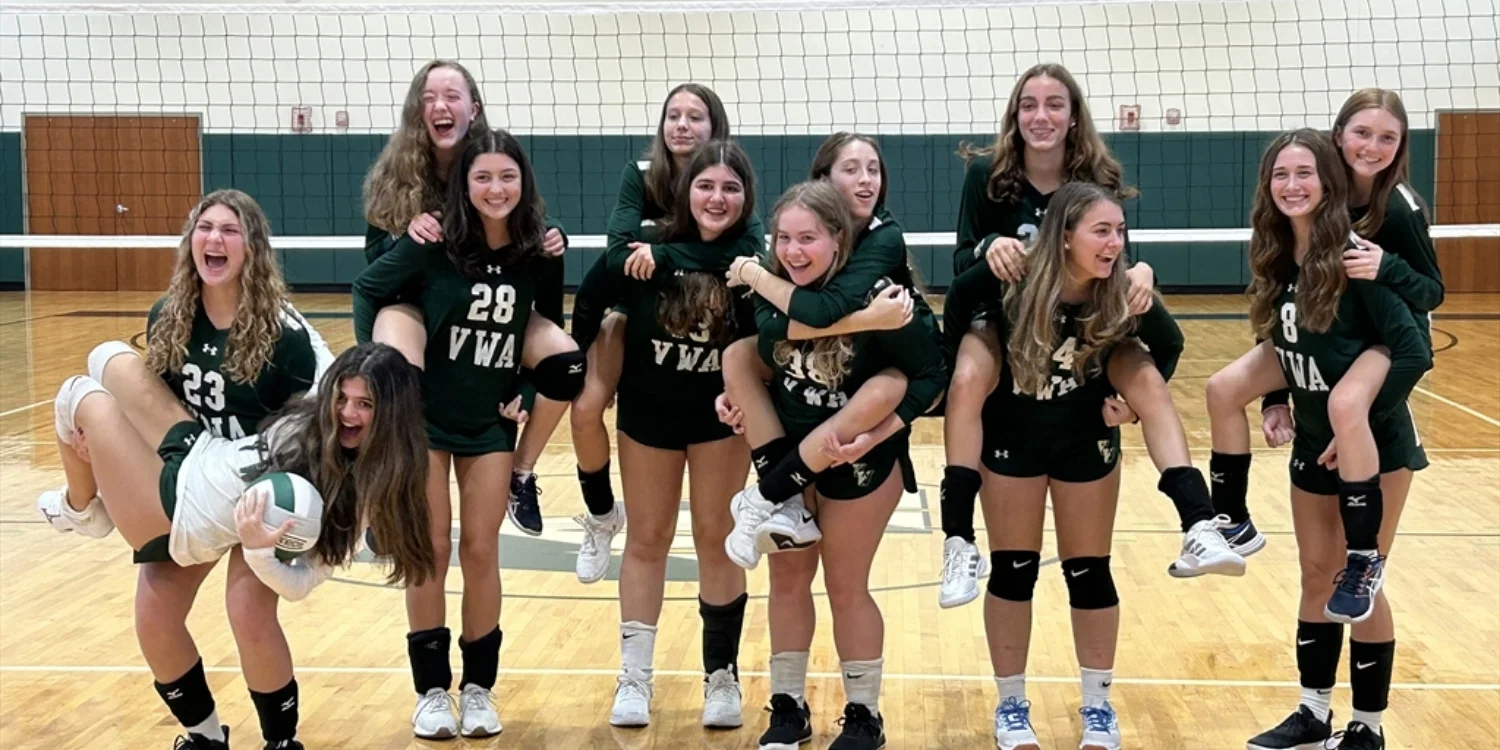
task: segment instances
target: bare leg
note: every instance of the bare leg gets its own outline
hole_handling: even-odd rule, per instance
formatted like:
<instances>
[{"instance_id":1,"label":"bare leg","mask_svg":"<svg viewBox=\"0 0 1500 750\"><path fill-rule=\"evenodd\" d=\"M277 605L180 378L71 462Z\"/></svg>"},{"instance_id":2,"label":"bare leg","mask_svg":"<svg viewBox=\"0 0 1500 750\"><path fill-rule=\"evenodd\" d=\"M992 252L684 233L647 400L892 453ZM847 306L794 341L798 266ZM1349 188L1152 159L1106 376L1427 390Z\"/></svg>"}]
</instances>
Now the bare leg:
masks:
<instances>
[{"instance_id":1,"label":"bare leg","mask_svg":"<svg viewBox=\"0 0 1500 750\"><path fill-rule=\"evenodd\" d=\"M1337 469L1341 480L1359 483L1379 474L1379 457L1377 445L1370 425L1370 410L1390 368L1389 352L1385 347L1375 347L1362 352L1342 378L1334 386L1328 399L1328 415L1337 443Z\"/></svg>"},{"instance_id":2,"label":"bare leg","mask_svg":"<svg viewBox=\"0 0 1500 750\"><path fill-rule=\"evenodd\" d=\"M991 575L1023 576L1034 582L1042 546L1048 484L1046 477L1015 478L1002 476L986 471L981 497L990 551L1006 553L1032 553L1037 559L1017 559L1008 561L1004 570L996 569ZM1032 625L1032 589L1028 585L1023 593L1025 600L1008 600L991 593L985 596L985 628L994 675L1004 677L1024 674L1027 666Z\"/></svg>"},{"instance_id":3,"label":"bare leg","mask_svg":"<svg viewBox=\"0 0 1500 750\"><path fill-rule=\"evenodd\" d=\"M621 466L627 516L630 520L626 528L627 537L621 563L619 582L621 621L654 625L658 621L663 599L667 556L676 533L676 523L682 495L683 468L686 462L686 453L644 446L620 432L619 437Z\"/></svg>"},{"instance_id":4,"label":"bare leg","mask_svg":"<svg viewBox=\"0 0 1500 750\"><path fill-rule=\"evenodd\" d=\"M744 438L752 448L758 448L786 435L771 399L767 384L774 374L758 354L758 337L749 337L736 342L725 349L722 362L725 390L730 402L740 409L743 414Z\"/></svg>"},{"instance_id":5,"label":"bare leg","mask_svg":"<svg viewBox=\"0 0 1500 750\"><path fill-rule=\"evenodd\" d=\"M689 446L686 452L688 467L692 527L699 571L700 595L709 604L723 604L735 600L746 591L745 570L728 559L723 543L734 523L728 506L734 493L743 488L749 467L748 445L736 435L719 441Z\"/></svg>"},{"instance_id":6,"label":"bare leg","mask_svg":"<svg viewBox=\"0 0 1500 750\"><path fill-rule=\"evenodd\" d=\"M271 693L287 685L293 677L293 665L291 651L277 615L279 597L255 576L244 560L241 547L236 546L230 553L225 595L228 618L238 649L241 666L247 688L258 693Z\"/></svg>"},{"instance_id":7,"label":"bare leg","mask_svg":"<svg viewBox=\"0 0 1500 750\"><path fill-rule=\"evenodd\" d=\"M409 628L413 633L443 627L446 619L446 598L444 589L452 551L452 515L449 492L449 472L450 454L441 451L429 450L429 472L427 486L427 498L430 510L431 530L436 563L435 575L419 586L408 587L405 592Z\"/></svg>"},{"instance_id":8,"label":"bare leg","mask_svg":"<svg viewBox=\"0 0 1500 750\"><path fill-rule=\"evenodd\" d=\"M531 473L538 459L570 405L568 401L557 401L538 395L522 431L514 456L513 468L516 473ZM559 327L541 315L532 315L526 331L523 358L526 366L532 368L551 356L577 350L577 344Z\"/></svg>"},{"instance_id":9,"label":"bare leg","mask_svg":"<svg viewBox=\"0 0 1500 750\"><path fill-rule=\"evenodd\" d=\"M383 308L378 313L373 327L372 340L390 345L400 351L409 362L420 369L425 367L425 350L427 343L427 334L422 314L413 305L399 304Z\"/></svg>"},{"instance_id":10,"label":"bare leg","mask_svg":"<svg viewBox=\"0 0 1500 750\"><path fill-rule=\"evenodd\" d=\"M900 470L893 470L879 488L865 497L851 501L837 501L819 497L819 521L824 533L821 546L827 592L834 621L834 640L841 661L861 661L879 659L883 653L884 625L880 609L869 591L869 572L880 541L902 493Z\"/></svg>"},{"instance_id":11,"label":"bare leg","mask_svg":"<svg viewBox=\"0 0 1500 750\"><path fill-rule=\"evenodd\" d=\"M511 453L490 453L478 456L453 459L460 497L460 526L459 559L464 583L462 601L462 633L464 640L472 642L492 632L499 622L502 603L502 584L499 569L499 531L505 515L506 497L511 469Z\"/></svg>"},{"instance_id":12,"label":"bare leg","mask_svg":"<svg viewBox=\"0 0 1500 750\"><path fill-rule=\"evenodd\" d=\"M1110 475L1102 479L1082 484L1051 480L1050 485L1055 511L1059 555L1066 569L1067 561L1077 558L1109 557L1119 492L1120 470L1118 464ZM1072 608L1072 617L1076 653L1080 666L1088 669L1109 670L1113 668L1119 628L1120 610L1117 604L1108 608L1090 609Z\"/></svg>"},{"instance_id":13,"label":"bare leg","mask_svg":"<svg viewBox=\"0 0 1500 750\"><path fill-rule=\"evenodd\" d=\"M587 352L587 374L584 388L573 404L571 415L571 431L580 471L596 472L608 465L610 454L609 436L604 423L604 413L614 398L622 370L626 319L617 312L605 316L601 325L598 337Z\"/></svg>"}]
</instances>

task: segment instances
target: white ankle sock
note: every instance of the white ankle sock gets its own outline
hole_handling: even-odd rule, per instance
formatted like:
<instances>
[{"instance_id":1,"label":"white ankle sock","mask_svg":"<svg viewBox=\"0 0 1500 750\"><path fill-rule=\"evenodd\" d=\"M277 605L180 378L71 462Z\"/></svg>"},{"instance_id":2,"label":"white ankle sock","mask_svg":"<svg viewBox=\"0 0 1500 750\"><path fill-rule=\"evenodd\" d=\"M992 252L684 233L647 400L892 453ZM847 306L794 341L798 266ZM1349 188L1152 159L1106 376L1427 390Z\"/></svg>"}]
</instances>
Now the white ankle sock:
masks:
<instances>
[{"instance_id":1,"label":"white ankle sock","mask_svg":"<svg viewBox=\"0 0 1500 750\"><path fill-rule=\"evenodd\" d=\"M1351 720L1362 723L1377 733L1381 733L1381 722L1382 712L1378 711L1374 712L1370 712L1354 710L1351 716Z\"/></svg>"},{"instance_id":2,"label":"white ankle sock","mask_svg":"<svg viewBox=\"0 0 1500 750\"><path fill-rule=\"evenodd\" d=\"M1000 703L1004 703L1008 698L1014 698L1019 702L1024 702L1026 698L1025 673L1007 677L996 677L995 681Z\"/></svg>"},{"instance_id":3,"label":"white ankle sock","mask_svg":"<svg viewBox=\"0 0 1500 750\"><path fill-rule=\"evenodd\" d=\"M1112 670L1096 670L1085 668L1081 668L1083 706L1101 708L1109 701L1112 680Z\"/></svg>"},{"instance_id":4,"label":"white ankle sock","mask_svg":"<svg viewBox=\"0 0 1500 750\"><path fill-rule=\"evenodd\" d=\"M771 694L786 694L796 699L800 704L805 702L805 694L809 655L807 650L797 652L781 652L773 654L770 659Z\"/></svg>"},{"instance_id":5,"label":"white ankle sock","mask_svg":"<svg viewBox=\"0 0 1500 750\"><path fill-rule=\"evenodd\" d=\"M657 632L656 626L634 621L620 624L620 642L623 668L636 670L645 673L649 680L653 672L654 650L654 643Z\"/></svg>"},{"instance_id":6,"label":"white ankle sock","mask_svg":"<svg viewBox=\"0 0 1500 750\"><path fill-rule=\"evenodd\" d=\"M1300 690L1302 694L1300 705L1308 707L1319 721L1327 721L1331 710L1332 689L1316 689L1304 687Z\"/></svg>"},{"instance_id":7,"label":"white ankle sock","mask_svg":"<svg viewBox=\"0 0 1500 750\"><path fill-rule=\"evenodd\" d=\"M846 698L848 702L866 706L873 715L879 716L878 704L883 672L883 657L874 660L854 661L842 661L841 667Z\"/></svg>"},{"instance_id":8,"label":"white ankle sock","mask_svg":"<svg viewBox=\"0 0 1500 750\"><path fill-rule=\"evenodd\" d=\"M191 727L186 727L189 734L197 734L214 741L222 742L226 741L222 725L216 711L213 711L203 722Z\"/></svg>"}]
</instances>

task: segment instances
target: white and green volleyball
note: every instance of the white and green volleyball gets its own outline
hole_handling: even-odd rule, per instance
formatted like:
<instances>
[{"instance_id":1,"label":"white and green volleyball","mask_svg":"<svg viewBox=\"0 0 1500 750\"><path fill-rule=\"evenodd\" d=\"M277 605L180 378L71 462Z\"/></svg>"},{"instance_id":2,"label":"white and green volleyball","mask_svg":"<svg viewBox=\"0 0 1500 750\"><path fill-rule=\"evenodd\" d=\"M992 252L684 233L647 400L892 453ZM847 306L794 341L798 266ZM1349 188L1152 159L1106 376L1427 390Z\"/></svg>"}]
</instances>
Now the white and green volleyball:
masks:
<instances>
[{"instance_id":1,"label":"white and green volleyball","mask_svg":"<svg viewBox=\"0 0 1500 750\"><path fill-rule=\"evenodd\" d=\"M251 484L250 488L265 486L269 488L269 499L263 513L263 522L268 529L275 530L288 520L293 522L291 529L277 542L275 554L279 560L290 561L309 551L319 538L324 501L321 494L311 482L299 475L282 472L272 472L264 475Z\"/></svg>"}]
</instances>

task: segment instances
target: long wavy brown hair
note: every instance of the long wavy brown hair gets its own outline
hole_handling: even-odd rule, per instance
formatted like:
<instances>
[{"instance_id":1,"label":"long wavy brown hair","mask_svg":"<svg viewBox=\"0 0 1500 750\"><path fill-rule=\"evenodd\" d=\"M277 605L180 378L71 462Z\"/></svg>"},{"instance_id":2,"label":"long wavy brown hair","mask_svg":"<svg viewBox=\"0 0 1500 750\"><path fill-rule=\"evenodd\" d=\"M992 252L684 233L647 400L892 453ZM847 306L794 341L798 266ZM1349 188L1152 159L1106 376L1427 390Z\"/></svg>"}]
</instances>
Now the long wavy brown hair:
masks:
<instances>
[{"instance_id":1,"label":"long wavy brown hair","mask_svg":"<svg viewBox=\"0 0 1500 750\"><path fill-rule=\"evenodd\" d=\"M1291 220L1276 207L1270 186L1276 160L1284 149L1297 145L1312 153L1322 190L1321 200L1312 217L1312 229L1297 278L1296 305L1299 326L1313 332L1325 332L1335 319L1339 300L1347 284L1342 258L1351 230L1345 162L1329 136L1312 129L1299 129L1280 134L1266 150L1261 160L1251 218L1250 264L1253 277L1247 293L1250 299L1250 320L1254 331L1263 338L1269 338L1277 321L1276 304L1296 268L1296 241Z\"/></svg>"},{"instance_id":2,"label":"long wavy brown hair","mask_svg":"<svg viewBox=\"0 0 1500 750\"><path fill-rule=\"evenodd\" d=\"M423 118L423 95L428 75L436 68L451 68L463 76L476 110L476 115L469 125L469 134L490 132L477 82L464 66L452 60L433 60L419 69L410 84L403 105L400 123L367 174L363 186L365 219L368 223L393 234L405 234L410 221L422 213L438 210L442 206L444 182L438 177L431 139Z\"/></svg>"},{"instance_id":3,"label":"long wavy brown hair","mask_svg":"<svg viewBox=\"0 0 1500 750\"><path fill-rule=\"evenodd\" d=\"M648 199L667 212L671 211L676 202L674 191L680 182L676 162L667 144L664 130L667 111L672 98L682 91L698 97L707 109L711 126L710 141L727 139L731 138L730 125L726 111L718 95L708 87L698 83L683 83L672 89L663 101L655 137L643 156L649 163L644 179Z\"/></svg>"},{"instance_id":4,"label":"long wavy brown hair","mask_svg":"<svg viewBox=\"0 0 1500 750\"><path fill-rule=\"evenodd\" d=\"M843 270L852 254L856 227L847 203L829 181L819 179L796 184L787 190L773 206L770 225L773 239L779 235L779 221L784 212L793 207L800 207L812 213L835 240L836 250L828 269L818 283L820 288ZM852 336L843 335L817 338L809 342L777 341L772 355L779 366L787 366L796 351L803 352L803 365L812 381L830 388L838 387L854 354ZM768 268L775 275L790 280L790 276L773 249L768 255Z\"/></svg>"},{"instance_id":5,"label":"long wavy brown hair","mask_svg":"<svg viewBox=\"0 0 1500 750\"><path fill-rule=\"evenodd\" d=\"M147 368L158 374L180 371L186 362L188 344L201 299L202 283L192 252L192 240L196 225L207 209L222 205L234 212L240 223L246 257L239 276L241 291L228 338L224 371L234 383L251 384L271 359L282 332L282 314L288 303L288 293L276 255L271 245L269 223L264 213L253 198L238 190L226 189L209 193L190 213L185 223L165 301L153 327L147 347Z\"/></svg>"},{"instance_id":6,"label":"long wavy brown hair","mask_svg":"<svg viewBox=\"0 0 1500 750\"><path fill-rule=\"evenodd\" d=\"M681 337L706 334L708 341L718 346L731 342L736 331L731 293L722 274L694 271L678 271L661 286L656 307L657 322L671 335ZM743 187L744 202L737 220L721 234L723 238L735 237L744 233L755 210L756 183L754 171L747 154L735 141L711 140L695 150L687 166L679 176L672 211L662 224L662 236L669 242L698 241L701 235L691 210L691 186L694 179L711 167L724 165L738 177Z\"/></svg>"},{"instance_id":7,"label":"long wavy brown hair","mask_svg":"<svg viewBox=\"0 0 1500 750\"><path fill-rule=\"evenodd\" d=\"M840 131L829 136L820 146L814 156L809 169L809 179L830 179L833 168L845 146L855 142L862 142L870 146L879 161L881 173L881 184L873 209L877 213L884 208L889 186L889 176L886 172L886 163L881 149L876 139L872 136L856 132Z\"/></svg>"},{"instance_id":8,"label":"long wavy brown hair","mask_svg":"<svg viewBox=\"0 0 1500 750\"><path fill-rule=\"evenodd\" d=\"M1016 385L1025 393L1041 393L1051 377L1054 352L1060 343L1056 320L1069 272L1067 233L1074 231L1086 213L1100 202L1121 203L1114 189L1088 182L1068 182L1052 196L1034 248L1028 253L1028 272L1020 283L1008 286L1002 301L1011 330L1007 346L1008 361ZM1090 281L1090 295L1078 317L1077 348L1073 356L1074 377L1082 378L1103 366L1098 360L1108 349L1134 332L1136 320L1130 315L1127 302L1129 286L1122 257L1116 261L1108 278Z\"/></svg>"},{"instance_id":9,"label":"long wavy brown hair","mask_svg":"<svg viewBox=\"0 0 1500 750\"><path fill-rule=\"evenodd\" d=\"M1401 125L1400 142L1391 164L1376 176L1368 208L1364 216L1352 227L1361 237L1372 238L1382 226L1391 193L1410 180L1409 131L1409 119L1402 100L1396 92L1378 88L1366 88L1355 92L1345 101L1334 122L1332 136L1336 145L1352 117L1362 111L1369 109L1382 109L1394 116ZM1352 184L1353 170L1345 162L1345 173Z\"/></svg>"},{"instance_id":10,"label":"long wavy brown hair","mask_svg":"<svg viewBox=\"0 0 1500 750\"><path fill-rule=\"evenodd\" d=\"M263 429L257 441L263 460L251 473L288 472L305 477L319 490L324 502L320 534L310 554L332 568L347 564L358 549L362 527L369 526L379 553L390 560L389 584L417 586L436 575L436 556L431 539L426 487L428 456L418 373L395 348L372 341L346 350L330 366L314 398L294 399L262 424L267 427L278 421L286 420L272 429ZM357 450L348 451L339 444L341 385L355 376L363 379L374 403L374 416Z\"/></svg>"},{"instance_id":11,"label":"long wavy brown hair","mask_svg":"<svg viewBox=\"0 0 1500 750\"><path fill-rule=\"evenodd\" d=\"M987 198L998 203L1007 203L1019 199L1025 178L1025 142L1019 126L1019 108L1023 89L1032 78L1043 76L1059 81L1068 89L1073 122L1065 137L1064 182L1087 181L1109 188L1122 200L1137 195L1135 188L1124 185L1123 168L1110 152L1094 126L1085 98L1075 79L1063 65L1055 63L1041 63L1025 71L1014 85L1003 117L1001 129L992 145L982 148L962 143L958 154L968 163L982 156L993 159L987 187Z\"/></svg>"}]
</instances>

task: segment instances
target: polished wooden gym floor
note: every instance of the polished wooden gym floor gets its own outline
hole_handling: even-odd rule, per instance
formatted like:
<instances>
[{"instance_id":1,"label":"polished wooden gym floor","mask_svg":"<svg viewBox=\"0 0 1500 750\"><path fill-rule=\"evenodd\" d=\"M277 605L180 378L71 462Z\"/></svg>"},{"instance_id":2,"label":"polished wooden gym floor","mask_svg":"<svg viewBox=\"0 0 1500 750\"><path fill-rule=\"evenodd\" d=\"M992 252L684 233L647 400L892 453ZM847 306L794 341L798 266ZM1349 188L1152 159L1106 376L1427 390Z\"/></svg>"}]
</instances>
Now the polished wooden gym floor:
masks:
<instances>
[{"instance_id":1,"label":"polished wooden gym floor","mask_svg":"<svg viewBox=\"0 0 1500 750\"><path fill-rule=\"evenodd\" d=\"M709 733L698 726L701 703L700 645L692 544L683 513L658 637L655 711L650 729L621 731L607 725L618 660L614 579L583 587L571 572L579 531L569 518L582 509L565 421L540 465L547 526L540 540L502 529L505 645L497 694L505 733L484 742L414 743L408 721L414 698L406 661L403 594L381 585L377 567L358 563L300 603L283 603L280 616L293 646L302 693L301 738L309 748L495 747L500 748L753 748L766 719L768 647L765 567L752 573L742 652L746 728ZM134 568L119 536L96 541L54 534L33 511L37 494L62 482L51 436L51 399L62 377L83 371L85 354L99 341L118 337L140 345L152 295L99 293L0 293L0 748L168 748L178 729L153 692L131 628ZM1500 295L1452 295L1436 318L1436 367L1410 400L1433 465L1415 480L1386 584L1397 616L1399 647L1387 724L1390 748L1500 748ZM1270 541L1244 578L1177 581L1164 573L1181 540L1169 502L1159 494L1136 427L1126 427L1124 480L1113 558L1123 609L1114 695L1127 747L1148 750L1234 748L1283 717L1298 698L1292 645L1299 574L1288 509L1285 452L1257 446L1250 503ZM890 748L990 748L995 694L978 603L950 611L936 607L941 545L936 499L942 464L940 423L924 419L913 446L923 492L904 499L877 557L871 583L886 619L884 711ZM1037 601L1029 681L1033 720L1045 749L1077 747L1079 691L1066 605L1049 538ZM1173 389L1200 467L1208 460L1208 430L1201 392L1207 376L1251 345L1241 297L1171 298L1188 340ZM259 731L224 614L221 572L205 583L191 621L220 709L240 748L259 747ZM821 599L809 694L820 749L834 738L843 701L825 598ZM296 300L336 350L353 342L346 295L301 295ZM450 575L450 624L456 625L460 582L456 564ZM1347 686L1336 693L1335 712L1348 718Z\"/></svg>"}]
</instances>

